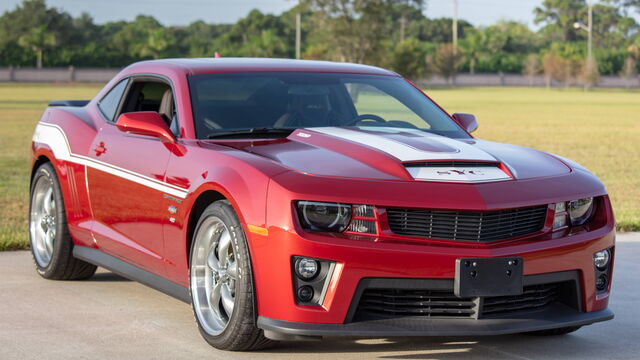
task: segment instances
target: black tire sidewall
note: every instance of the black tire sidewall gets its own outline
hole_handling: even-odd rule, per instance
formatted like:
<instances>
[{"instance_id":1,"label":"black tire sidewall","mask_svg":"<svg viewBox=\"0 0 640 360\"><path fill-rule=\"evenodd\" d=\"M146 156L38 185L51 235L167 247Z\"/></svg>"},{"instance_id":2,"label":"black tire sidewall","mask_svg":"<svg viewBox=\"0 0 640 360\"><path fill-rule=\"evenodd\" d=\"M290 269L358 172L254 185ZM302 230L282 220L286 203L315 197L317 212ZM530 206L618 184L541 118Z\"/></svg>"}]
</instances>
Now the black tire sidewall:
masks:
<instances>
[{"instance_id":1,"label":"black tire sidewall","mask_svg":"<svg viewBox=\"0 0 640 360\"><path fill-rule=\"evenodd\" d=\"M218 335L208 334L201 325L192 303L195 318L201 334L206 341L213 346L220 349L227 349L243 332L242 326L246 326L247 319L255 323L255 301L251 261L245 234L236 213L228 201L222 200L213 203L206 208L201 215L193 235L193 239L189 253L189 289L191 295L191 262L195 245L195 239L204 220L211 216L219 217L225 224L229 230L236 259L238 263L238 280L236 280L235 301L233 313L225 329Z\"/></svg>"}]
</instances>

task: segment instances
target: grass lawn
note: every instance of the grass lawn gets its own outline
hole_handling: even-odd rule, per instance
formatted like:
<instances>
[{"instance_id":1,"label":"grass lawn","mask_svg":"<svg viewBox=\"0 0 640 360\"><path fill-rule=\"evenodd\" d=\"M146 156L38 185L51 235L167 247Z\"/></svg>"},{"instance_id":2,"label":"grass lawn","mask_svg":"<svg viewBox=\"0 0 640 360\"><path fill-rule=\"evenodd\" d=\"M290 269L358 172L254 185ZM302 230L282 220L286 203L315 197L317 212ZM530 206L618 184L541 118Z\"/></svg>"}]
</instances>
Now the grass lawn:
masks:
<instances>
[{"instance_id":1,"label":"grass lawn","mask_svg":"<svg viewBox=\"0 0 640 360\"><path fill-rule=\"evenodd\" d=\"M518 88L457 88L427 90L428 94L451 112L473 112L479 119L480 127L475 135L485 139L534 147L570 158L589 168L605 183L612 199L619 228L623 230L640 230L640 93L617 90L597 90L586 93L579 89L557 90ZM0 250L25 248L28 244L26 215L28 206L29 148L33 129L48 101L55 99L89 99L97 93L102 85L28 84L0 84Z\"/></svg>"}]
</instances>

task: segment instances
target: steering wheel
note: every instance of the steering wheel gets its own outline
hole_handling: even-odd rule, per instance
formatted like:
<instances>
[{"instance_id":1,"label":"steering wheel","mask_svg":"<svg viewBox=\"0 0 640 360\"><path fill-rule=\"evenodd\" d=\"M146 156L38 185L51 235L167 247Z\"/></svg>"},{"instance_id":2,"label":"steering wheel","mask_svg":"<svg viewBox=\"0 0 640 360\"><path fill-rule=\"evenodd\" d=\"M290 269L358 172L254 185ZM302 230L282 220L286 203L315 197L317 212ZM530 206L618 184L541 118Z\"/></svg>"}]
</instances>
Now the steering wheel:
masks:
<instances>
[{"instance_id":1,"label":"steering wheel","mask_svg":"<svg viewBox=\"0 0 640 360\"><path fill-rule=\"evenodd\" d=\"M357 116L346 124L344 125L348 126L352 126L357 124L358 122L366 120L371 120L377 123L386 123L387 121L383 118L377 115L373 114L363 114Z\"/></svg>"}]
</instances>

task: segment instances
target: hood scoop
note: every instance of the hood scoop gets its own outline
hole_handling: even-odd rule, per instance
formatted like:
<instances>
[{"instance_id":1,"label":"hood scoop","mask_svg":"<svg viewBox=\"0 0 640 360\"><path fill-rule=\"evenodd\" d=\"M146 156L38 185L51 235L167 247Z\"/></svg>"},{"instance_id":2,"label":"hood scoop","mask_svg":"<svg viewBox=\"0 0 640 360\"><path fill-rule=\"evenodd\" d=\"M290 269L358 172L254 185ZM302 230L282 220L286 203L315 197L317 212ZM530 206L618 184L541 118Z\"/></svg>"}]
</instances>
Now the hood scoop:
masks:
<instances>
[{"instance_id":1,"label":"hood scoop","mask_svg":"<svg viewBox=\"0 0 640 360\"><path fill-rule=\"evenodd\" d=\"M472 161L429 161L425 162L410 162L402 164L415 180L466 183L473 183L490 182L512 180L513 177L509 170L502 164L498 162Z\"/></svg>"}]
</instances>

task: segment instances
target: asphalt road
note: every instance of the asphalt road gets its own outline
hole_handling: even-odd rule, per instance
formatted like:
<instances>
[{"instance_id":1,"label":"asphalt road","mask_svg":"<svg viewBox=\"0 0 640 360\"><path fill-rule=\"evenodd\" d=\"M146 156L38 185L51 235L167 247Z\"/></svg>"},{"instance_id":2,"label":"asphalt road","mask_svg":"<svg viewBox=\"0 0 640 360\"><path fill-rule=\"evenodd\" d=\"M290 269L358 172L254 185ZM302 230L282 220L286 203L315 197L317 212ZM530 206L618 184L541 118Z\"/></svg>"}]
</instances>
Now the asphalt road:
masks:
<instances>
[{"instance_id":1,"label":"asphalt road","mask_svg":"<svg viewBox=\"0 0 640 360\"><path fill-rule=\"evenodd\" d=\"M555 359L563 358L580 359L640 359L640 288L638 281L640 268L640 233L618 235L612 299L610 305L617 317L612 321L588 326L573 334L561 337L538 337L523 335L465 338L412 338L361 340L342 339L319 342L283 343L261 353L234 353L218 351L208 346L200 337L189 306L179 301L139 284L102 270L90 280L75 282L48 281L40 278L34 271L30 254L26 252L0 252L0 359L197 359L329 359L339 356L340 360L359 359Z\"/></svg>"}]
</instances>

